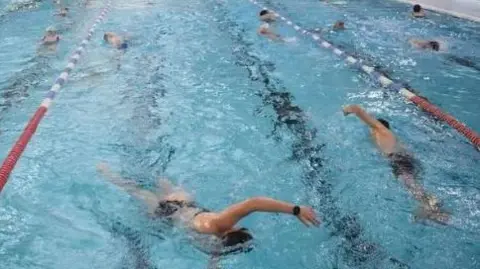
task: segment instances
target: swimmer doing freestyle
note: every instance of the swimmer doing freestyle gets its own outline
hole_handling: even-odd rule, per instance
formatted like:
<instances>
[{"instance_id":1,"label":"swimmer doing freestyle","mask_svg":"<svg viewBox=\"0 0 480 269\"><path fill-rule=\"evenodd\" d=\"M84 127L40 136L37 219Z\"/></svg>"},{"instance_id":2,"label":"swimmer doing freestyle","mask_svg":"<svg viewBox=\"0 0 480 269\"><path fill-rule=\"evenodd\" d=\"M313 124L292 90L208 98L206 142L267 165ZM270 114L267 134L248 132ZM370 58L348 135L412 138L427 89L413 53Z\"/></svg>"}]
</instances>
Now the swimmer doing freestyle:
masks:
<instances>
[{"instance_id":1,"label":"swimmer doing freestyle","mask_svg":"<svg viewBox=\"0 0 480 269\"><path fill-rule=\"evenodd\" d=\"M262 22L263 22L259 28L257 32L261 35L266 37L271 40L275 41L288 42L295 42L296 38L293 37L289 38L285 38L280 35L275 33L274 28L274 24L276 20L276 15L272 12L268 10L263 10L259 13L259 17Z\"/></svg>"},{"instance_id":2,"label":"swimmer doing freestyle","mask_svg":"<svg viewBox=\"0 0 480 269\"><path fill-rule=\"evenodd\" d=\"M435 196L426 193L423 187L417 182L418 166L417 162L412 155L407 152L397 139L390 129L390 125L385 119L376 119L367 114L359 105L348 105L343 108L344 115L354 114L370 127L372 138L374 143L381 152L389 161L394 175L403 182L408 190L421 205L415 216L415 220L428 219L441 224L446 225L449 219L449 215L441 211L441 207L440 203Z\"/></svg>"},{"instance_id":3,"label":"swimmer doing freestyle","mask_svg":"<svg viewBox=\"0 0 480 269\"><path fill-rule=\"evenodd\" d=\"M252 236L248 229L236 226L238 222L252 213L257 212L283 213L296 216L305 226L318 226L320 222L312 208L305 206L300 206L264 197L250 198L238 203L229 206L218 212L211 211L198 205L187 192L165 180L159 180L156 192L140 188L134 181L128 180L111 171L105 163L100 163L97 167L97 171L112 183L121 188L145 204L148 210L149 215L155 219L167 221L172 224L183 229L198 241L208 242L209 246L212 250L207 251L214 256L219 256L239 252L247 252L252 250Z\"/></svg>"}]
</instances>

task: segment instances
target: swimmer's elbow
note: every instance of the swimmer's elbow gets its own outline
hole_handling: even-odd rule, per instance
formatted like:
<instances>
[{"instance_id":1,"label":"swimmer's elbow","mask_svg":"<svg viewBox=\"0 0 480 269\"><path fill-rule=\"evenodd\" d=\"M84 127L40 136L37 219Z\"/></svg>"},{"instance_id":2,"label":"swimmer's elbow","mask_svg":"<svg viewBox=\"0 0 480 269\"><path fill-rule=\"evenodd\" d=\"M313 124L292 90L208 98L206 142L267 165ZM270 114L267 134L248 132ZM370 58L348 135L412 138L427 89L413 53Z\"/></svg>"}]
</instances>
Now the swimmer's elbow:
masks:
<instances>
[{"instance_id":1,"label":"swimmer's elbow","mask_svg":"<svg viewBox=\"0 0 480 269\"><path fill-rule=\"evenodd\" d=\"M262 202L266 200L266 197L256 196L258 197L252 197L248 199L244 202L246 207L246 209L247 207L249 212L253 212L258 211L262 208L261 207Z\"/></svg>"}]
</instances>

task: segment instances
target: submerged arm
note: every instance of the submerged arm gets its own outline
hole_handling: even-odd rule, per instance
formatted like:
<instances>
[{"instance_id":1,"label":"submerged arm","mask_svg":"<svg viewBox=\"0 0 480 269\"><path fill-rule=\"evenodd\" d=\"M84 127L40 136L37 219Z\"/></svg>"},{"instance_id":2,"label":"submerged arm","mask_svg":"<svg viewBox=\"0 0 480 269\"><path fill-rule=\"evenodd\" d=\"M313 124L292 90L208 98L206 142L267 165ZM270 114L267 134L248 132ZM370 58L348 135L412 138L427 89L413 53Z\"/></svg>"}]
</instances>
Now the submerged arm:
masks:
<instances>
[{"instance_id":1,"label":"submerged arm","mask_svg":"<svg viewBox=\"0 0 480 269\"><path fill-rule=\"evenodd\" d=\"M160 200L158 196L154 193L150 191L137 187L137 183L131 180L127 180L117 173L111 171L107 164L103 163L97 164L97 171L110 181L110 182L123 189L133 196L142 201L148 206L149 213L153 213L153 212L158 205L159 200Z\"/></svg>"}]
</instances>

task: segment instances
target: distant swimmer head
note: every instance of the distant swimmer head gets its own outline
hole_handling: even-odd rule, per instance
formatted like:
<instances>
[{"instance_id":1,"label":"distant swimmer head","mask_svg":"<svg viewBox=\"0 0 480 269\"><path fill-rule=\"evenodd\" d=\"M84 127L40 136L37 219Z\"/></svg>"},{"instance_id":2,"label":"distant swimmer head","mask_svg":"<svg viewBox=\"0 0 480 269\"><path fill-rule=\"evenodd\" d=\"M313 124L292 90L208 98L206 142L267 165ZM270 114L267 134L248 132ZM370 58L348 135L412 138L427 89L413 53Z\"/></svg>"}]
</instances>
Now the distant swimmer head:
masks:
<instances>
[{"instance_id":1,"label":"distant swimmer head","mask_svg":"<svg viewBox=\"0 0 480 269\"><path fill-rule=\"evenodd\" d=\"M251 242L253 238L253 237L246 228L242 228L237 230L231 231L223 235L222 239L223 245L226 249L226 253L241 252L248 252L252 250L253 248Z\"/></svg>"},{"instance_id":2,"label":"distant swimmer head","mask_svg":"<svg viewBox=\"0 0 480 269\"><path fill-rule=\"evenodd\" d=\"M439 51L440 47L440 46L439 42L435 41L429 41L428 45L429 45L431 49L435 51Z\"/></svg>"},{"instance_id":3,"label":"distant swimmer head","mask_svg":"<svg viewBox=\"0 0 480 269\"><path fill-rule=\"evenodd\" d=\"M341 21L336 21L333 27L334 30L343 30L345 29L345 25L344 21L339 20Z\"/></svg>"},{"instance_id":4,"label":"distant swimmer head","mask_svg":"<svg viewBox=\"0 0 480 269\"><path fill-rule=\"evenodd\" d=\"M276 17L275 17L274 13L273 13L268 10L264 9L259 14L259 16L261 21L270 22L275 21Z\"/></svg>"},{"instance_id":5,"label":"distant swimmer head","mask_svg":"<svg viewBox=\"0 0 480 269\"><path fill-rule=\"evenodd\" d=\"M389 122L384 119L380 118L377 118L378 121L384 126L388 129L390 129L390 125Z\"/></svg>"},{"instance_id":6,"label":"distant swimmer head","mask_svg":"<svg viewBox=\"0 0 480 269\"><path fill-rule=\"evenodd\" d=\"M110 40L114 34L111 32L105 32L103 37L104 41L109 42L110 42Z\"/></svg>"},{"instance_id":7,"label":"distant swimmer head","mask_svg":"<svg viewBox=\"0 0 480 269\"><path fill-rule=\"evenodd\" d=\"M45 30L48 35L55 35L57 32L56 28L53 26L48 26L50 27L46 28L46 30Z\"/></svg>"},{"instance_id":8,"label":"distant swimmer head","mask_svg":"<svg viewBox=\"0 0 480 269\"><path fill-rule=\"evenodd\" d=\"M422 9L421 5L417 4L416 3L413 7L413 12L418 13L422 11Z\"/></svg>"}]
</instances>

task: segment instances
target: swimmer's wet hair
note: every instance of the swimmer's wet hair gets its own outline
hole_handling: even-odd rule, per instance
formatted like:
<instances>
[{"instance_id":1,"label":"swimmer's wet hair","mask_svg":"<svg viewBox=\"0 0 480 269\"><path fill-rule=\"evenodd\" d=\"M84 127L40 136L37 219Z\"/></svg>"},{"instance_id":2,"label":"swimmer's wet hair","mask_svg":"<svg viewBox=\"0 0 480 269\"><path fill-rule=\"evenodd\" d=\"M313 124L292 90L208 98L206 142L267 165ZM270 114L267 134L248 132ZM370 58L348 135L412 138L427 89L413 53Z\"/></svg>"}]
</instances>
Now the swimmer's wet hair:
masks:
<instances>
[{"instance_id":1,"label":"swimmer's wet hair","mask_svg":"<svg viewBox=\"0 0 480 269\"><path fill-rule=\"evenodd\" d=\"M390 129L390 125L389 122L384 119L380 118L377 118L378 121L388 129Z\"/></svg>"},{"instance_id":2,"label":"swimmer's wet hair","mask_svg":"<svg viewBox=\"0 0 480 269\"><path fill-rule=\"evenodd\" d=\"M269 11L264 9L265 10L263 10L258 14L261 16L265 15L269 13Z\"/></svg>"},{"instance_id":3,"label":"swimmer's wet hair","mask_svg":"<svg viewBox=\"0 0 480 269\"><path fill-rule=\"evenodd\" d=\"M246 228L243 228L237 231L230 232L226 234L222 237L223 245L225 247L232 247L238 245L243 244L253 239L252 235L250 234Z\"/></svg>"},{"instance_id":4,"label":"swimmer's wet hair","mask_svg":"<svg viewBox=\"0 0 480 269\"><path fill-rule=\"evenodd\" d=\"M435 41L430 41L429 44L433 50L438 51L439 51L440 47L440 46L439 42Z\"/></svg>"},{"instance_id":5,"label":"swimmer's wet hair","mask_svg":"<svg viewBox=\"0 0 480 269\"><path fill-rule=\"evenodd\" d=\"M420 12L422 9L422 7L418 4L417 4L413 6L413 11L416 12Z\"/></svg>"}]
</instances>

